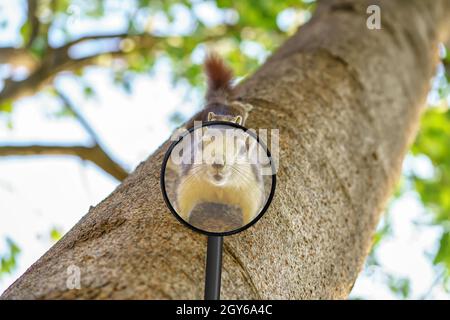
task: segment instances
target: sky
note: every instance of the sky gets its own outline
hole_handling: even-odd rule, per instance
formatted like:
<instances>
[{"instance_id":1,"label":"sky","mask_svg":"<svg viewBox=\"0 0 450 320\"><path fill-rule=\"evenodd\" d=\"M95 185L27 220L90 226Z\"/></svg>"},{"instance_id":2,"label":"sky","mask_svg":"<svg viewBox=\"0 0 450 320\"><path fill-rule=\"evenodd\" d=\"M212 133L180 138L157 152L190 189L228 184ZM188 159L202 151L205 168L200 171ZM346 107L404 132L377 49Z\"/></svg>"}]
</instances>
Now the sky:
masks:
<instances>
[{"instance_id":1,"label":"sky","mask_svg":"<svg viewBox=\"0 0 450 320\"><path fill-rule=\"evenodd\" d=\"M88 210L89 206L97 204L117 187L118 182L89 162L83 162L74 157L16 157L0 158L0 254L6 249L4 239L10 236L22 250L18 260L18 267L13 273L0 278L0 293L6 288L54 244L49 231L54 227L64 233L70 230ZM118 161L130 171L147 158L170 134L173 128L168 118L176 110L187 116L192 115L199 108L201 101L194 95L189 95L190 88L182 86L173 87L170 81L170 66L163 59L157 64L155 73L138 76L133 82L132 94L128 94L112 83L110 70L93 66L86 70L84 79L95 88L96 98L86 100L80 92L80 83L69 74L62 74L56 78L56 85L66 93L96 131L105 149ZM411 278L413 298L419 298L428 292L436 277L426 253L433 251L441 229L432 227L418 228L415 223L427 219L416 194L408 193L392 204L390 217L394 233L380 245L377 254L382 269L396 275ZM61 107L45 94L39 94L34 97L21 99L16 105L12 114L13 130L7 128L5 119L0 118L0 144L68 142L89 144L89 137L75 120L70 118L55 118L52 114ZM351 294L351 298L392 299L397 298L383 283L381 274L375 270L364 270L358 279ZM0 17L6 12L10 20L8 27L0 32L0 46L15 44L17 40L17 29L24 18L19 1L0 0ZM93 27L110 32L123 30L124 25L119 8L118 13L96 22L73 22L73 34L82 34ZM408 157L403 169L426 175L432 170L426 159ZM197 9L208 23L213 24L218 18L214 8L205 7ZM427 297L446 300L450 297L438 286ZM180 24L170 27L181 32L190 26L181 18ZM50 37L56 46L61 40L56 30ZM280 24L286 24L291 15L287 11L279 20ZM81 48L75 54L83 55L93 49L88 47ZM169 26L161 19L161 31L167 30ZM0 75L9 71L0 65ZM258 55L258 48L249 48L254 51Z\"/></svg>"}]
</instances>

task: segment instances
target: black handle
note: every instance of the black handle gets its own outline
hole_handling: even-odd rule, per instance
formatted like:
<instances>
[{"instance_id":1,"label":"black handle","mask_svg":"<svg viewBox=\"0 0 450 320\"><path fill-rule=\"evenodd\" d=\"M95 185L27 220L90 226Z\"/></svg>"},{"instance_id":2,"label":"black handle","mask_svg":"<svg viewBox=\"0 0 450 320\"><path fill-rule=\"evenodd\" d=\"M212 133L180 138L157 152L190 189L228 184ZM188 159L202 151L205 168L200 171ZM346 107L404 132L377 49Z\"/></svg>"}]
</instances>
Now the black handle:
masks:
<instances>
[{"instance_id":1,"label":"black handle","mask_svg":"<svg viewBox=\"0 0 450 320\"><path fill-rule=\"evenodd\" d=\"M205 300L219 300L220 298L221 277L222 261L223 236L208 236L207 249L206 261L205 284Z\"/></svg>"}]
</instances>

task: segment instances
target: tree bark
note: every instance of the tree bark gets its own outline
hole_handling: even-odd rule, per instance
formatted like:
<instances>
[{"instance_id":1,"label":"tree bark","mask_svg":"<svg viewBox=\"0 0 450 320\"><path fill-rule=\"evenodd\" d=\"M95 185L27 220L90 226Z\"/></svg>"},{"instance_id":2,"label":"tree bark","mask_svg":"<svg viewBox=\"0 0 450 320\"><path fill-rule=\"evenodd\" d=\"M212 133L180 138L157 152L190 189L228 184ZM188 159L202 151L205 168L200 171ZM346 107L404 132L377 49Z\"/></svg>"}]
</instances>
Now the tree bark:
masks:
<instances>
[{"instance_id":1,"label":"tree bark","mask_svg":"<svg viewBox=\"0 0 450 320\"><path fill-rule=\"evenodd\" d=\"M239 86L242 99L255 105L246 126L253 128L278 128L280 132L280 161L277 190L272 206L257 224L243 233L225 238L222 298L257 299L344 298L348 295L369 250L377 221L399 175L403 158L414 135L438 59L437 47L450 23L450 1L399 0L373 1L321 1L310 23L303 26L253 75ZM187 229L174 219L164 204L159 187L160 164L168 145L167 141L144 162L107 198L85 215L77 225L4 292L2 299L33 298L128 298L202 298L206 238ZM366 29L366 6L376 3L381 7L381 30ZM68 265L77 265L81 272L81 289L68 289L66 285Z\"/></svg>"}]
</instances>

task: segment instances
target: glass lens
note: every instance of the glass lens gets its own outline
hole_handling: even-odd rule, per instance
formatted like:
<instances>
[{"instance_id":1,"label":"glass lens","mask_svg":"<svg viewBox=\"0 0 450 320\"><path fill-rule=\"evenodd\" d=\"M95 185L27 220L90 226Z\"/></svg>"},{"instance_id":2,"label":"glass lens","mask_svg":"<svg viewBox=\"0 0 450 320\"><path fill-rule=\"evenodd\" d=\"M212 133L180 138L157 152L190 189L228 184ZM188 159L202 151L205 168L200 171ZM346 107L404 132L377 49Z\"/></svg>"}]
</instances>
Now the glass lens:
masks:
<instances>
[{"instance_id":1,"label":"glass lens","mask_svg":"<svg viewBox=\"0 0 450 320\"><path fill-rule=\"evenodd\" d=\"M183 221L198 231L206 233L227 234L238 232L255 222L261 216L272 196L274 185L274 178L270 156L264 144L259 142L256 135L239 126L230 125L222 123L216 124L211 123L184 133L180 139L169 150L170 154L166 156L163 185L166 201L173 212Z\"/></svg>"}]
</instances>

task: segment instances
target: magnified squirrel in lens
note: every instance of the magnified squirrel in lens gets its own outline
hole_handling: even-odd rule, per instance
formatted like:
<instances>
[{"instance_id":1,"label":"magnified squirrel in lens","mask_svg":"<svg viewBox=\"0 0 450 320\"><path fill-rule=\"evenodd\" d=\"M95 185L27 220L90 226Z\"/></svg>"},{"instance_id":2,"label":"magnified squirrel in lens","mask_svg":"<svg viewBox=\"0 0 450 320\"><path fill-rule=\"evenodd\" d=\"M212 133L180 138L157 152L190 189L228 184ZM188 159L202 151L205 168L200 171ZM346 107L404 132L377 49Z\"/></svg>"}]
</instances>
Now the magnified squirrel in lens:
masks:
<instances>
[{"instance_id":1,"label":"magnified squirrel in lens","mask_svg":"<svg viewBox=\"0 0 450 320\"><path fill-rule=\"evenodd\" d=\"M257 143L254 138L240 129L229 126L208 126L193 130L201 130L201 138L196 141L188 143L186 147L196 149L189 153L194 156L196 151L201 152L201 161L189 161L189 163L183 163L178 171L180 176L176 191L176 204L178 213L185 221L189 221L192 210L201 203L215 203L235 206L241 209L243 225L249 224L259 213L265 197L263 177L260 165L251 159L251 150ZM206 59L204 66L208 81L208 89L206 95L206 107L200 111L186 127L190 128L194 125L194 121L225 121L242 125L245 121L252 106L234 100L234 89L231 83L233 74L230 68L217 55L211 54Z\"/></svg>"}]
</instances>

